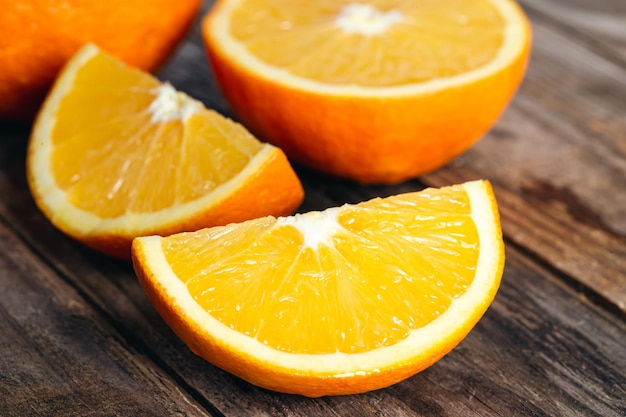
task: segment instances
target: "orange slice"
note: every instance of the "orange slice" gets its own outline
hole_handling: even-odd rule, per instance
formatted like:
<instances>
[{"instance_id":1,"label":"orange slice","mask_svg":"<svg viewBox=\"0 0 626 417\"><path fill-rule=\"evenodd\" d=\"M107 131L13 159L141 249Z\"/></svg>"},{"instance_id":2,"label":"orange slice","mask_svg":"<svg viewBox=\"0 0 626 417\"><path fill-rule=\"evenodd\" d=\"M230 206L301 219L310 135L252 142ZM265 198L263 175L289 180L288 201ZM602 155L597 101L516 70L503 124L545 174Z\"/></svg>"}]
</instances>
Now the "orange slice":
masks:
<instances>
[{"instance_id":1,"label":"orange slice","mask_svg":"<svg viewBox=\"0 0 626 417\"><path fill-rule=\"evenodd\" d=\"M130 258L131 239L139 235L166 234L240 221L261 216L290 214L302 201L304 191L283 152L274 146L260 142L241 126L206 108L200 103L140 70L126 65L92 45L86 45L71 59L61 73L37 118L29 144L27 162L28 181L35 202L56 227L83 243L114 256Z\"/></svg>"},{"instance_id":2,"label":"orange slice","mask_svg":"<svg viewBox=\"0 0 626 417\"><path fill-rule=\"evenodd\" d=\"M514 94L524 75L531 41L529 21L514 0L368 0L356 2L343 0L219 0L203 21L203 34L211 64L222 91L240 120L256 135L279 146L292 158L314 168L367 183L396 182L434 170L466 150L494 124Z\"/></svg>"},{"instance_id":3,"label":"orange slice","mask_svg":"<svg viewBox=\"0 0 626 417\"><path fill-rule=\"evenodd\" d=\"M276 391L313 396L357 393L389 386L427 368L455 347L470 331L490 305L498 289L505 260L496 203L489 182L477 181L454 186L411 193L287 217L266 217L235 224L165 237L140 237L133 242L133 263L140 282L157 311L192 351L216 365L256 385Z\"/></svg>"}]
</instances>

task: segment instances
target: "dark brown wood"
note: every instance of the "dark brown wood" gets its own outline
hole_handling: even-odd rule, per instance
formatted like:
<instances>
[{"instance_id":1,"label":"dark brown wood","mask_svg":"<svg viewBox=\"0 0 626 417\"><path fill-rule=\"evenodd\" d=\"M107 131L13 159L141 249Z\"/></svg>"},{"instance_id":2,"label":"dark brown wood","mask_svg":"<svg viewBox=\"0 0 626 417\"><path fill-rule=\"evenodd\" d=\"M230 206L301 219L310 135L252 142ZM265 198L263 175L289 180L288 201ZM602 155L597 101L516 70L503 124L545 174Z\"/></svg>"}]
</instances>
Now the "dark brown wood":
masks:
<instances>
[{"instance_id":1,"label":"dark brown wood","mask_svg":"<svg viewBox=\"0 0 626 417\"><path fill-rule=\"evenodd\" d=\"M513 192L496 182L494 189L500 212L503 231L507 239L523 248L568 277L575 277L572 282L596 300L612 310L626 313L626 238L611 232L589 208L580 204L567 188L557 189L547 184L537 183L534 189ZM440 186L482 176L463 168L450 165L447 169L425 176L422 181L433 186Z\"/></svg>"},{"instance_id":2,"label":"dark brown wood","mask_svg":"<svg viewBox=\"0 0 626 417\"><path fill-rule=\"evenodd\" d=\"M559 26L566 32L573 32L576 38L585 43L597 52L610 54L614 59L617 54L622 59L626 58L626 32L624 28L626 21L626 6L623 2L611 0L596 0L592 2L585 0L521 0L523 7L537 19L549 19L553 25ZM582 41L581 38L586 38L587 42Z\"/></svg>"},{"instance_id":3,"label":"dark brown wood","mask_svg":"<svg viewBox=\"0 0 626 417\"><path fill-rule=\"evenodd\" d=\"M97 310L104 310L113 325L130 346L149 358L155 358L177 380L183 379L210 404L226 415L252 415L263 412L272 415L297 416L332 415L339 410L346 411L342 415L368 416L379 415L488 415L588 415L619 416L626 397L626 386L622 377L626 372L626 352L622 348L626 324L584 299L572 288L515 249L509 249L503 285L492 307L470 336L453 352L429 370L391 388L363 395L313 400L273 393L253 387L211 366L189 352L156 315L138 288L130 264L123 262L113 262L50 230L44 218L21 224L17 218L13 225L30 245ZM34 207L26 205L19 208L39 218ZM80 337L73 337L72 343L83 344ZM42 239L36 235L43 232L51 238ZM582 405L578 397L586 399Z\"/></svg>"},{"instance_id":4,"label":"dark brown wood","mask_svg":"<svg viewBox=\"0 0 626 417\"><path fill-rule=\"evenodd\" d=\"M34 255L20 239L0 224L0 379L0 414L4 417L55 416L68 415L137 416L210 415L160 367L127 343L109 323L105 315L91 307L76 289L64 282L58 274Z\"/></svg>"},{"instance_id":5,"label":"dark brown wood","mask_svg":"<svg viewBox=\"0 0 626 417\"><path fill-rule=\"evenodd\" d=\"M351 202L481 178L493 181L508 251L502 286L491 308L470 335L444 359L422 373L390 388L360 395L314 399L279 394L256 388L218 369L192 354L160 319L140 289L130 264L93 252L55 230L34 205L23 174L28 127L0 126L0 416L154 415L203 416L622 416L626 415L626 163L626 32L620 29L626 15L626 3L621 0L586 1L582 0L521 0L534 25L534 47L526 81L496 126L473 148L442 169L418 179L391 186L364 186L297 167L307 195L300 211L316 210ZM190 35L158 75L219 111L232 116L210 74L199 32L200 15ZM207 0L203 13L213 4Z\"/></svg>"},{"instance_id":6,"label":"dark brown wood","mask_svg":"<svg viewBox=\"0 0 626 417\"><path fill-rule=\"evenodd\" d=\"M574 25L583 13L571 10L570 3L553 1L545 2L528 1L535 37L532 57L524 83L511 105L496 126L474 147L447 167L423 178L424 183L438 186L477 177L490 179L496 184L504 231L507 237L586 287L616 309L626 312L626 117L626 64L617 53L597 50L590 42L585 30ZM626 28L626 3L608 2L599 2L595 17L604 16L608 20L621 18ZM562 10L565 16L576 14L577 18L563 20L555 27L556 10ZM621 39L626 38L626 31L621 31Z\"/></svg>"}]
</instances>

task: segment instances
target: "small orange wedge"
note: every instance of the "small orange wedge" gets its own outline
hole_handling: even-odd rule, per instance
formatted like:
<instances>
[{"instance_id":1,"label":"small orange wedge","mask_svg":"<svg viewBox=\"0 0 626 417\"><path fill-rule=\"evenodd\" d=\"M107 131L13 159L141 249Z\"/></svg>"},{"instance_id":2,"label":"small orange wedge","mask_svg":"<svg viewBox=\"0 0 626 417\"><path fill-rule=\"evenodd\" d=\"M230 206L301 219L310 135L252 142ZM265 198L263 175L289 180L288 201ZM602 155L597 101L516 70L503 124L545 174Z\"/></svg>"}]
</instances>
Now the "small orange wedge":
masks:
<instances>
[{"instance_id":1,"label":"small orange wedge","mask_svg":"<svg viewBox=\"0 0 626 417\"><path fill-rule=\"evenodd\" d=\"M92 45L86 45L67 63L46 100L37 118L28 147L27 166L28 181L35 202L56 227L78 240L105 253L129 259L132 239L140 235L166 234L241 221L262 216L291 214L302 201L303 189L283 152L274 146L261 143L240 125L229 120L143 71L126 65Z\"/></svg>"},{"instance_id":2,"label":"small orange wedge","mask_svg":"<svg viewBox=\"0 0 626 417\"><path fill-rule=\"evenodd\" d=\"M500 283L505 258L497 207L489 182L477 181L439 189L432 189L287 217L266 217L235 224L163 237L140 237L133 241L132 258L140 283L158 312L192 351L216 365L256 385L281 392L315 396L358 393L389 386L411 376L436 362L456 346L471 330L492 302Z\"/></svg>"}]
</instances>

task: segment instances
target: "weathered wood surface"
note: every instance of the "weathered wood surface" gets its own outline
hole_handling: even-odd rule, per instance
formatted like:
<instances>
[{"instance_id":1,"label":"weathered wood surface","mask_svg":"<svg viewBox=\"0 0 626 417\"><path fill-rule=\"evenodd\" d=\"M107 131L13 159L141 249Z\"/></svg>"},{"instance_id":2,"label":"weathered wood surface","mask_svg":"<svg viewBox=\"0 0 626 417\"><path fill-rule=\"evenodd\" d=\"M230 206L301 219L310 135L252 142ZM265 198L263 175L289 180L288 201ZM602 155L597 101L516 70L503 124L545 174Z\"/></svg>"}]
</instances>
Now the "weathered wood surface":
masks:
<instances>
[{"instance_id":1,"label":"weathered wood surface","mask_svg":"<svg viewBox=\"0 0 626 417\"><path fill-rule=\"evenodd\" d=\"M534 26L534 46L526 78L513 103L487 137L445 169L423 179L426 183L436 185L463 180L469 176L490 178L495 183L503 217L503 227L507 237L583 285L612 307L626 312L626 117L626 62L624 56L602 46L626 44L626 2L585 2L579 1L579 8L575 8L570 2L553 0L548 2L529 0L527 9ZM604 30L594 33L592 42L587 28L578 28L577 23L588 9L593 7L593 19L602 27L616 20L621 22L621 30L604 37ZM559 22L559 9L565 18Z\"/></svg>"},{"instance_id":2,"label":"weathered wood surface","mask_svg":"<svg viewBox=\"0 0 626 417\"><path fill-rule=\"evenodd\" d=\"M621 0L586 2L582 0L523 0L534 26L535 42L528 75L517 96L493 130L471 150L440 171L396 186L361 186L298 168L308 195L300 211L304 211L476 178L489 178L495 185L507 247L507 262L500 292L484 318L459 347L425 372L387 389L361 395L313 399L279 394L256 388L214 367L193 355L163 323L142 293L130 265L90 251L56 231L35 208L24 179L27 127L0 126L0 416L205 416L626 416L626 117L626 3ZM230 113L211 80L197 26L159 76L224 113Z\"/></svg>"}]
</instances>

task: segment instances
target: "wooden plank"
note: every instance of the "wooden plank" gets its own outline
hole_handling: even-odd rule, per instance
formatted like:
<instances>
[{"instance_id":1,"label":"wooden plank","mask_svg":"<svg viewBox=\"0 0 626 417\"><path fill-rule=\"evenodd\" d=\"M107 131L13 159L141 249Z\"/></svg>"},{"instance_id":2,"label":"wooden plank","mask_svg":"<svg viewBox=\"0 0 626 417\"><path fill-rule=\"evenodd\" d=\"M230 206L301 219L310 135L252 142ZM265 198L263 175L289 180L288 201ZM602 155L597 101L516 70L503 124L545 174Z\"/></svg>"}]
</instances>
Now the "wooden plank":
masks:
<instances>
[{"instance_id":1,"label":"wooden plank","mask_svg":"<svg viewBox=\"0 0 626 417\"><path fill-rule=\"evenodd\" d=\"M600 53L607 53L626 61L626 2L613 0L520 0L521 5L536 19L541 18L551 20L553 25L566 26L568 31L577 33L579 38L582 34L586 39L585 43L592 49L601 49Z\"/></svg>"},{"instance_id":2,"label":"wooden plank","mask_svg":"<svg viewBox=\"0 0 626 417\"><path fill-rule=\"evenodd\" d=\"M494 188L501 216L501 223L505 237L562 273L566 280L578 287L582 285L589 296L604 306L622 314L626 313L626 239L600 227L591 220L587 220L588 210L585 206L580 206L567 191L549 188L523 193L516 193L496 182ZM438 187L471 179L477 179L484 176L465 168L454 165L422 178L427 184Z\"/></svg>"},{"instance_id":3,"label":"wooden plank","mask_svg":"<svg viewBox=\"0 0 626 417\"><path fill-rule=\"evenodd\" d=\"M192 354L173 334L156 314L141 292L129 263L116 261L92 252L54 230L35 208L21 179L9 181L7 173L23 171L23 162L18 158L0 170L0 195L12 195L10 202L2 200L0 214L40 256L44 258L92 304L110 318L117 332L132 348L148 357L158 358L175 380L186 381L203 399L202 403L213 407L226 416L264 415L281 416L311 416L334 415L371 416L379 415L432 416L460 415L473 416L518 415L559 416L582 415L620 416L624 406L626 362L623 346L626 324L591 304L554 275L538 266L514 248L509 248L503 286L493 306L470 336L452 353L422 374L387 389L361 395L313 400L269 392L252 386L214 367ZM316 189L330 203L345 199L360 198L374 192L382 194L422 186L415 181L392 187L360 187L345 181L328 182ZM0 149L10 147L4 142Z\"/></svg>"},{"instance_id":4,"label":"wooden plank","mask_svg":"<svg viewBox=\"0 0 626 417\"><path fill-rule=\"evenodd\" d=\"M426 184L438 186L475 178L487 178L496 181L505 236L598 295L615 309L626 311L626 118L626 66L602 57L578 43L578 39L540 22L535 24L535 46L525 82L509 108L490 133L468 152L443 169L421 178Z\"/></svg>"},{"instance_id":5,"label":"wooden plank","mask_svg":"<svg viewBox=\"0 0 626 417\"><path fill-rule=\"evenodd\" d=\"M127 345L100 315L90 307L77 292L31 254L23 244L0 223L0 362L0 414L4 417L20 417L61 415L204 416L209 415L166 374L150 360Z\"/></svg>"},{"instance_id":6,"label":"wooden plank","mask_svg":"<svg viewBox=\"0 0 626 417\"><path fill-rule=\"evenodd\" d=\"M365 187L299 169L308 193L302 211L419 189L425 184L438 185L486 176L494 181L503 216L503 225L509 246L503 286L491 309L470 336L453 352L430 369L394 387L362 395L312 400L273 393L251 386L195 357L162 322L141 292L130 265L96 254L56 232L35 208L24 180L25 130L0 132L0 222L10 227L5 249L17 252L0 257L0 283L5 270L17 275L27 288L42 287L34 295L18 286L6 288L10 304L0 316L0 387L11 371L32 382L50 378L62 388L37 385L37 389L20 391L17 396L31 400L33 411L29 415L49 415L61 409L55 394L71 381L82 381L64 398L68 403L78 399L93 409L110 410L110 414L136 407L125 415L141 415L148 407L140 397L126 404L127 386L151 392L158 401L177 407L188 389L207 412L217 415L326 416L338 415L363 416L483 416L510 415L563 416L580 415L619 416L626 415L626 354L623 348L626 326L622 315L614 315L589 302L572 282L587 286L591 295L598 294L619 309L624 272L624 150L624 67L609 55L597 53L566 27L554 26L539 7L530 11L537 17L535 48L527 80L515 101L493 131L477 146L444 169L421 179L387 187ZM160 76L226 114L228 110L210 77L197 27ZM11 319L36 304L55 314L37 319L54 321L57 327L31 328L27 322ZM105 350L108 355L105 369L80 362L81 356L58 353L76 351L75 344L91 357ZM87 374L93 379L111 382L104 389L85 379ZM81 336L83 322L96 323L96 328ZM55 345L42 344L46 337L62 339ZM116 377L128 368L136 379ZM78 320L70 305L82 305ZM0 415L6 392L0 388ZM40 264L36 256L50 264L54 272ZM162 401L163 391L174 397ZM550 266L546 269L536 263L537 259ZM28 348L37 341L39 352ZM16 242L15 233L27 246Z\"/></svg>"},{"instance_id":7,"label":"wooden plank","mask_svg":"<svg viewBox=\"0 0 626 417\"><path fill-rule=\"evenodd\" d=\"M623 347L626 324L594 306L550 273L537 266L513 248L509 249L503 285L492 307L477 327L457 349L427 371L390 388L362 395L312 400L269 392L252 386L213 367L191 353L171 332L156 314L140 292L129 264L112 262L107 258L82 249L76 244L58 236L44 229L46 235L35 240L34 234L44 226L37 223L19 224L19 231L75 285L116 323L117 330L143 355L158 358L179 379L184 380L221 413L228 416L261 415L284 416L349 415L357 416L396 415L416 416L425 414L481 416L510 415L564 416L583 415L621 416L626 392L623 376L626 371L626 359Z\"/></svg>"},{"instance_id":8,"label":"wooden plank","mask_svg":"<svg viewBox=\"0 0 626 417\"><path fill-rule=\"evenodd\" d=\"M555 189L568 188L569 192L612 232L626 237L626 219L624 215L626 204L626 122L623 115L626 110L626 67L604 59L578 44L577 40L546 26L535 24L536 41L525 81L516 97L502 118L485 138L458 160L457 164L506 183L511 191L528 193L545 185Z\"/></svg>"}]
</instances>

